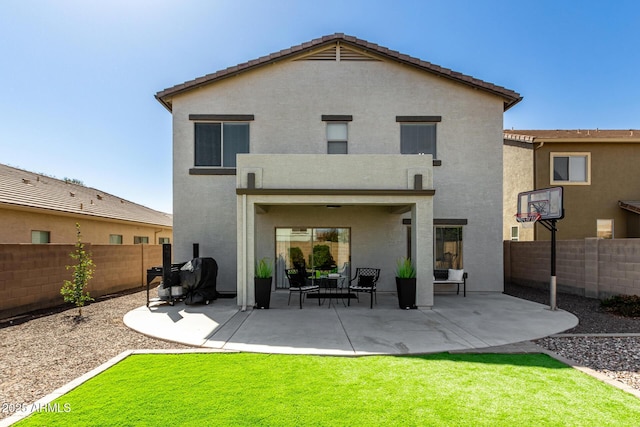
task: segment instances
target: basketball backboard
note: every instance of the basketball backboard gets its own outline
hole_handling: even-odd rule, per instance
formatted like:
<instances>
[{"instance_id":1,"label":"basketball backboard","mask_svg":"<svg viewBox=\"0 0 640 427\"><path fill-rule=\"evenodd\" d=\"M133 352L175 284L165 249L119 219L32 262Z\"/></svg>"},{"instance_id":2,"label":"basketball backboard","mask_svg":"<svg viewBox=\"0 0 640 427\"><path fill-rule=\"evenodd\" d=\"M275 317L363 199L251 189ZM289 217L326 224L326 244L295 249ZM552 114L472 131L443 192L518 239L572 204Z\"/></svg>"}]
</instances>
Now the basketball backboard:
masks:
<instances>
[{"instance_id":1,"label":"basketball backboard","mask_svg":"<svg viewBox=\"0 0 640 427\"><path fill-rule=\"evenodd\" d=\"M539 220L545 220L562 219L564 215L563 204L563 187L552 187L543 189L522 192L518 194L518 214L521 215L536 213L540 214Z\"/></svg>"}]
</instances>

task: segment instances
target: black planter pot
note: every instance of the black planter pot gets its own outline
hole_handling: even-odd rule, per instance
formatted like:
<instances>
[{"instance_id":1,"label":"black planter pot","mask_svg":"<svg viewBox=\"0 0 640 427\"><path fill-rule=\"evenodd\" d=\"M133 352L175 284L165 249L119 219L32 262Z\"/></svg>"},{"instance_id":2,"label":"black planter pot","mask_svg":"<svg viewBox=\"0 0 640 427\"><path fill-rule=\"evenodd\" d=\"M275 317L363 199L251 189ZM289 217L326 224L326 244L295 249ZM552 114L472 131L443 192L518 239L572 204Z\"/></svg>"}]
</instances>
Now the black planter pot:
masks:
<instances>
[{"instance_id":1,"label":"black planter pot","mask_svg":"<svg viewBox=\"0 0 640 427\"><path fill-rule=\"evenodd\" d=\"M254 278L255 302L256 308L269 309L271 290L272 277L267 278Z\"/></svg>"},{"instance_id":2,"label":"black planter pot","mask_svg":"<svg viewBox=\"0 0 640 427\"><path fill-rule=\"evenodd\" d=\"M416 299L416 278L400 278L396 277L396 281L397 291L399 306L402 309L415 309L416 307L415 303Z\"/></svg>"}]
</instances>

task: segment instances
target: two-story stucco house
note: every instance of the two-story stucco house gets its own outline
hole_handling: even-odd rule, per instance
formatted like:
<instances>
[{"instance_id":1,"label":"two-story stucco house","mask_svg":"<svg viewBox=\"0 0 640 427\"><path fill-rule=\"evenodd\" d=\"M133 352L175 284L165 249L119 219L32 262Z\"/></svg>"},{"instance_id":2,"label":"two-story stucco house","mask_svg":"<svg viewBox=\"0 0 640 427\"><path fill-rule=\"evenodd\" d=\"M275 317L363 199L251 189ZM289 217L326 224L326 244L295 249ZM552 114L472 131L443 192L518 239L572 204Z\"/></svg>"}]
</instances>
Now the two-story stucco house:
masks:
<instances>
[{"instance_id":1,"label":"two-story stucco house","mask_svg":"<svg viewBox=\"0 0 640 427\"><path fill-rule=\"evenodd\" d=\"M275 287L286 287L282 272L298 258L317 267L321 265L381 268L378 291L395 291L395 260L408 255L417 263L418 306L433 306L433 268L462 268L469 273L468 291L503 291L502 231L502 144L503 112L522 100L518 93L350 36L335 33L157 92L156 97L173 115L174 259L190 259L193 243L199 243L200 255L214 257L219 265L219 289L238 291L238 304L252 306L254 260L265 257L276 260Z\"/></svg>"}]
</instances>

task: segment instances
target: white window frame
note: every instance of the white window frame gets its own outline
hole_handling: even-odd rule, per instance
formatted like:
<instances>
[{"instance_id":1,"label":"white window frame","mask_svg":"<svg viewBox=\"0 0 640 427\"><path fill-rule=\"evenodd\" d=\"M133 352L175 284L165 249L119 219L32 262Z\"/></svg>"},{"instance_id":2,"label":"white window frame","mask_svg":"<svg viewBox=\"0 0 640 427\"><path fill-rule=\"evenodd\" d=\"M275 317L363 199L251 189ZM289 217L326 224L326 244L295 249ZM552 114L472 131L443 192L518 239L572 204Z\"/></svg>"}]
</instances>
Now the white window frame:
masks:
<instances>
[{"instance_id":1,"label":"white window frame","mask_svg":"<svg viewBox=\"0 0 640 427\"><path fill-rule=\"evenodd\" d=\"M597 238L608 239L613 239L615 236L615 223L614 219L597 219L596 222L596 236ZM605 221L610 223L610 230L608 230L607 233L610 231L611 234L610 237L604 236L600 234L600 228L601 223L604 223Z\"/></svg>"},{"instance_id":2,"label":"white window frame","mask_svg":"<svg viewBox=\"0 0 640 427\"><path fill-rule=\"evenodd\" d=\"M518 226L511 226L511 230L510 237L511 241L519 241L519 231L520 227Z\"/></svg>"},{"instance_id":3,"label":"white window frame","mask_svg":"<svg viewBox=\"0 0 640 427\"><path fill-rule=\"evenodd\" d=\"M551 185L591 185L591 152L552 152L550 155L550 181ZM586 181L571 181L571 170L569 170L569 180L556 180L554 176L554 166L555 158L568 157L569 159L573 157L578 158L585 158L586 176Z\"/></svg>"}]
</instances>

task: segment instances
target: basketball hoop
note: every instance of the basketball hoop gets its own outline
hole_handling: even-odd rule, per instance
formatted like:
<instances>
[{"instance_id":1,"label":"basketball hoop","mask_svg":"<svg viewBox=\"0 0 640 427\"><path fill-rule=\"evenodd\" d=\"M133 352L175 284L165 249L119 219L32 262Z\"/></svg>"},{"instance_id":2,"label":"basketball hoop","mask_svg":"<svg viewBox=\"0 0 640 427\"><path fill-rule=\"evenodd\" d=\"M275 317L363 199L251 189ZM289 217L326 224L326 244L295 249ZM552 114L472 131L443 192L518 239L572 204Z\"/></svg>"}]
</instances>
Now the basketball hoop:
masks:
<instances>
[{"instance_id":1,"label":"basketball hoop","mask_svg":"<svg viewBox=\"0 0 640 427\"><path fill-rule=\"evenodd\" d=\"M530 212L526 213L518 213L515 215L518 222L522 224L523 228L532 228L536 221L537 221L541 218L541 214L538 212Z\"/></svg>"}]
</instances>

